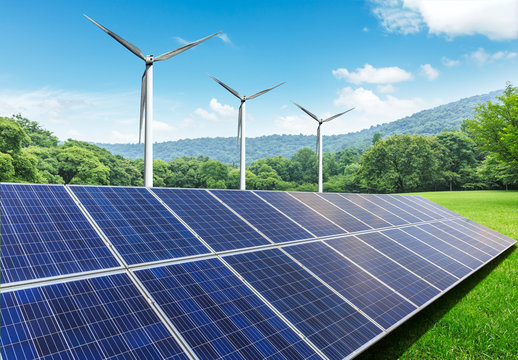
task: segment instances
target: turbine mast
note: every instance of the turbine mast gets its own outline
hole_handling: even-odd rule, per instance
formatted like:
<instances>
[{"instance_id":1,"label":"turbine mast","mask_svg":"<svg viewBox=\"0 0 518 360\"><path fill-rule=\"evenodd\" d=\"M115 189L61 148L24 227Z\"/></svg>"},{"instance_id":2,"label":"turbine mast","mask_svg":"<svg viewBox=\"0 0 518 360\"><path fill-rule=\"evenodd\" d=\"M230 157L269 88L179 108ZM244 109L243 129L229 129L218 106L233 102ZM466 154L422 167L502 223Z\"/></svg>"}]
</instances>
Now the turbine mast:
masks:
<instances>
[{"instance_id":1,"label":"turbine mast","mask_svg":"<svg viewBox=\"0 0 518 360\"><path fill-rule=\"evenodd\" d=\"M241 127L240 162L240 190L246 190L246 148L245 144L246 134L245 136L246 111L245 107L246 105L246 101L242 101L242 114Z\"/></svg>"},{"instance_id":2,"label":"turbine mast","mask_svg":"<svg viewBox=\"0 0 518 360\"><path fill-rule=\"evenodd\" d=\"M144 162L144 187L153 187L153 139L152 135L153 111L153 56L146 56L146 86L145 125L145 139Z\"/></svg>"},{"instance_id":3,"label":"turbine mast","mask_svg":"<svg viewBox=\"0 0 518 360\"><path fill-rule=\"evenodd\" d=\"M318 158L318 192L321 193L323 192L323 164L322 143L322 135L320 129L319 130L318 133L318 153L319 151ZM319 127L320 128L321 124L319 124Z\"/></svg>"}]
</instances>

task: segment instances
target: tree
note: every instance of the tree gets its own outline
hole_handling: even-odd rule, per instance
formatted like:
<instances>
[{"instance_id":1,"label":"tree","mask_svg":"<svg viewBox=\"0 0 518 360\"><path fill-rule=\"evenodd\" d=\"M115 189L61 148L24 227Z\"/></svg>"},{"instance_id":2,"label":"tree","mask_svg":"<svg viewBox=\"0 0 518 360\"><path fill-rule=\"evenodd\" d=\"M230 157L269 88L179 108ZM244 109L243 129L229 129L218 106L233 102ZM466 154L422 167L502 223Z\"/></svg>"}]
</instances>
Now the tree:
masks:
<instances>
[{"instance_id":1,"label":"tree","mask_svg":"<svg viewBox=\"0 0 518 360\"><path fill-rule=\"evenodd\" d=\"M420 190L430 188L434 182L439 180L437 174L439 169L441 145L434 138L428 138L417 135L395 135L383 140L378 141L373 148L364 154L360 161L361 168L357 174L357 180L366 191L382 192L404 192Z\"/></svg>"},{"instance_id":2,"label":"tree","mask_svg":"<svg viewBox=\"0 0 518 360\"><path fill-rule=\"evenodd\" d=\"M12 156L9 154L0 152L0 181L4 182L9 181L11 181L15 173L15 169L14 169Z\"/></svg>"},{"instance_id":3,"label":"tree","mask_svg":"<svg viewBox=\"0 0 518 360\"><path fill-rule=\"evenodd\" d=\"M52 134L52 132L42 128L37 122L28 120L28 119L21 116L21 114L13 115L13 119L16 123L22 127L30 139L30 144L33 146L50 147L57 146L58 142L58 138ZM24 146L28 146L29 143L25 143Z\"/></svg>"},{"instance_id":4,"label":"tree","mask_svg":"<svg viewBox=\"0 0 518 360\"><path fill-rule=\"evenodd\" d=\"M380 139L381 141L381 134L379 132L375 132L377 133L374 133L372 140L372 145L375 145Z\"/></svg>"},{"instance_id":5,"label":"tree","mask_svg":"<svg viewBox=\"0 0 518 360\"><path fill-rule=\"evenodd\" d=\"M497 159L514 167L518 166L518 90L509 83L507 85L502 96L496 98L501 102L495 103L491 101L487 101L476 108L476 112L472 119L467 119L462 126L479 145L480 143L481 148L493 154Z\"/></svg>"},{"instance_id":6,"label":"tree","mask_svg":"<svg viewBox=\"0 0 518 360\"><path fill-rule=\"evenodd\" d=\"M71 146L67 147L63 147L57 156L59 162L57 171L66 184L72 183L77 184L108 185L109 183L109 175L110 171L108 167L101 163L92 151L79 146Z\"/></svg>"},{"instance_id":7,"label":"tree","mask_svg":"<svg viewBox=\"0 0 518 360\"><path fill-rule=\"evenodd\" d=\"M31 141L21 126L19 126L16 122L9 118L0 117L0 152L5 153L12 154L20 151L24 145L29 143Z\"/></svg>"}]
</instances>

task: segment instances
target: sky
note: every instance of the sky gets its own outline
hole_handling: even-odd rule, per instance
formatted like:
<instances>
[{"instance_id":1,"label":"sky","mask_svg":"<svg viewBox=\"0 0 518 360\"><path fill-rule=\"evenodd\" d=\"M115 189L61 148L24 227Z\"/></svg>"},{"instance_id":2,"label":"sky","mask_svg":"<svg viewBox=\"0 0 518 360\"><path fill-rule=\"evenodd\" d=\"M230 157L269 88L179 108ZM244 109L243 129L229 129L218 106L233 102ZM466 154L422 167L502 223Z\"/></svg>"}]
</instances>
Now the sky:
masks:
<instances>
[{"instance_id":1,"label":"sky","mask_svg":"<svg viewBox=\"0 0 518 360\"><path fill-rule=\"evenodd\" d=\"M322 118L355 107L353 111L323 126L323 135L347 133L401 118L422 110L463 98L504 88L507 80L518 86L518 0L453 0L249 1L141 1L4 1L0 15L0 116L22 115L50 130L61 140L72 139L109 143L138 143L138 132L141 78L145 63L81 15L87 15L141 49L144 54L158 55L219 31L223 33L177 56L154 64L154 142L180 139L236 135L238 100L206 75L211 74L244 95L250 95L284 81L284 85L247 103L246 137L254 137L273 134L316 134L317 123L293 105L292 100Z\"/></svg>"}]
</instances>

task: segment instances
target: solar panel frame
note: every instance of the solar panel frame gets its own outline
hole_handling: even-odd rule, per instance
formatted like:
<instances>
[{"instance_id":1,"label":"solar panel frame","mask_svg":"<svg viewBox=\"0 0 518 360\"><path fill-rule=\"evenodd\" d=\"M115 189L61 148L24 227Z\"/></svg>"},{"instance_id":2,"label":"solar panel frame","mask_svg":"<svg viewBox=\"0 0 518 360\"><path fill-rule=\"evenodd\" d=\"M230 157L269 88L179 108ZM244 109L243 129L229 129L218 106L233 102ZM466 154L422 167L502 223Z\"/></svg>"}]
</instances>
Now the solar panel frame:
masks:
<instances>
[{"instance_id":1,"label":"solar panel frame","mask_svg":"<svg viewBox=\"0 0 518 360\"><path fill-rule=\"evenodd\" d=\"M128 265L168 260L175 258L191 257L210 253L210 250L145 188L133 187L114 187L74 185L69 188L79 200L100 229L109 240Z\"/></svg>"},{"instance_id":2,"label":"solar panel frame","mask_svg":"<svg viewBox=\"0 0 518 360\"><path fill-rule=\"evenodd\" d=\"M0 187L2 196L0 200L1 222L0 230L2 240L0 240L2 285L17 283L90 271L101 271L113 268L120 268L120 264L69 194L63 185L17 184L1 183Z\"/></svg>"},{"instance_id":3,"label":"solar panel frame","mask_svg":"<svg viewBox=\"0 0 518 360\"><path fill-rule=\"evenodd\" d=\"M135 271L136 275L165 313L170 318L196 355L204 359L223 358L261 358L274 357L290 359L320 359L316 352L257 296L222 262L217 258L206 259Z\"/></svg>"},{"instance_id":4,"label":"solar panel frame","mask_svg":"<svg viewBox=\"0 0 518 360\"><path fill-rule=\"evenodd\" d=\"M273 242L277 243L310 239L314 238L314 236L283 214L271 206L266 202L252 192L240 190L210 190L209 192L233 209L236 213L257 229Z\"/></svg>"}]
</instances>

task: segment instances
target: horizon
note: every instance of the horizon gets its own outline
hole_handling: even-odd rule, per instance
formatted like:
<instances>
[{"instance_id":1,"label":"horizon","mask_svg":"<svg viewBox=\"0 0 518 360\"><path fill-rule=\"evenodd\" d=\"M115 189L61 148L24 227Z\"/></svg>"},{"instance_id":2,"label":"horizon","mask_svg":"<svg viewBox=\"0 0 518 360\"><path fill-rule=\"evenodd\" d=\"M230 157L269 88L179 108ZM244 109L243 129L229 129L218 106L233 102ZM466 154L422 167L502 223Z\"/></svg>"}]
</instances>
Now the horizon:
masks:
<instances>
[{"instance_id":1,"label":"horizon","mask_svg":"<svg viewBox=\"0 0 518 360\"><path fill-rule=\"evenodd\" d=\"M12 55L0 59L0 116L21 115L39 123L63 141L69 138L95 143L116 144L138 143L140 80L144 67L141 61L83 17L83 13L142 49L145 54L159 54L221 30L223 34L167 61L159 63L155 70L154 142L220 137L236 137L238 101L208 77L209 73L243 94L250 94L284 81L285 85L249 103L247 107L247 138L275 135L316 135L316 123L289 102L295 101L322 118L356 106L354 111L322 128L324 136L356 132L464 98L503 89L507 81L518 84L518 32L517 3L511 0L469 2L464 4L439 2L368 0L349 2L277 2L216 4L209 2L192 4L152 2L144 9L135 1L119 5L96 1L85 4L74 4L63 1L46 3L20 2L6 4L0 23L0 29L11 36L0 39L0 46Z\"/></svg>"}]
</instances>

